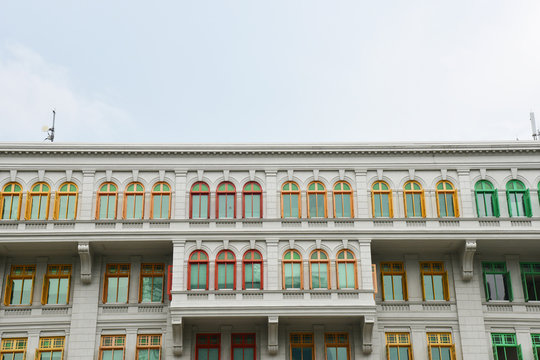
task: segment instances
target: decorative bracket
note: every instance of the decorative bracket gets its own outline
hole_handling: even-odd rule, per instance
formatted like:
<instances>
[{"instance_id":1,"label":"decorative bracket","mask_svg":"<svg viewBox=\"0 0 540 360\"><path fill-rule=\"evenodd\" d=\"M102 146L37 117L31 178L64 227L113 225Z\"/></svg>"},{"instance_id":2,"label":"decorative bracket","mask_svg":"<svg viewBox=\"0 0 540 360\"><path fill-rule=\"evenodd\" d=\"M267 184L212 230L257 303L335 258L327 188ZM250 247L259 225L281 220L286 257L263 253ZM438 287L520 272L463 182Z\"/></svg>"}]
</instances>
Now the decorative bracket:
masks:
<instances>
[{"instance_id":1,"label":"decorative bracket","mask_svg":"<svg viewBox=\"0 0 540 360\"><path fill-rule=\"evenodd\" d=\"M375 321L375 316L364 316L362 320L362 350L364 354L368 354L372 353L373 347L372 341L373 329Z\"/></svg>"},{"instance_id":2,"label":"decorative bracket","mask_svg":"<svg viewBox=\"0 0 540 360\"><path fill-rule=\"evenodd\" d=\"M183 328L182 317L178 315L172 315L171 320L172 327L173 333L173 356L181 356L183 352Z\"/></svg>"},{"instance_id":3,"label":"decorative bracket","mask_svg":"<svg viewBox=\"0 0 540 360\"><path fill-rule=\"evenodd\" d=\"M269 354L273 355L277 354L278 350L278 332L279 318L276 316L269 316L268 319L268 350Z\"/></svg>"},{"instance_id":4,"label":"decorative bracket","mask_svg":"<svg viewBox=\"0 0 540 360\"><path fill-rule=\"evenodd\" d=\"M477 246L476 240L465 240L462 257L462 276L463 280L468 281L472 279L473 275L473 261Z\"/></svg>"},{"instance_id":5,"label":"decorative bracket","mask_svg":"<svg viewBox=\"0 0 540 360\"><path fill-rule=\"evenodd\" d=\"M80 256L81 266L81 280L83 284L91 284L92 263L92 259L90 251L90 247L88 242L79 242L78 245L78 252Z\"/></svg>"}]
</instances>

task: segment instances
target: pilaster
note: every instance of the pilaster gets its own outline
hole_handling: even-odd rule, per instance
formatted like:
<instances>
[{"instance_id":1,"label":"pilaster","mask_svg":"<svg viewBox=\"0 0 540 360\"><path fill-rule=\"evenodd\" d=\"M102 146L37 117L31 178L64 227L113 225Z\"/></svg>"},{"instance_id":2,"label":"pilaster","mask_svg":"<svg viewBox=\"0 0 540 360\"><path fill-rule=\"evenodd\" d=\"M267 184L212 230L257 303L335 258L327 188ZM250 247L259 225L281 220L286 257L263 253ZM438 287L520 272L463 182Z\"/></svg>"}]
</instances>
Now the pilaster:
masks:
<instances>
[{"instance_id":1,"label":"pilaster","mask_svg":"<svg viewBox=\"0 0 540 360\"><path fill-rule=\"evenodd\" d=\"M474 217L475 215L470 176L470 170L466 169L458 169L458 174L459 184L455 184L459 192L458 197L461 201L460 206L461 204L460 215L462 217Z\"/></svg>"},{"instance_id":2,"label":"pilaster","mask_svg":"<svg viewBox=\"0 0 540 360\"><path fill-rule=\"evenodd\" d=\"M174 212L172 215L173 218L178 219L184 219L188 217L186 213L187 208L186 204L188 200L189 194L186 188L187 180L187 171L183 170L176 170L175 173L175 196L173 197L174 201L174 207L173 205Z\"/></svg>"},{"instance_id":3,"label":"pilaster","mask_svg":"<svg viewBox=\"0 0 540 360\"><path fill-rule=\"evenodd\" d=\"M279 218L278 213L280 209L277 202L277 170L265 170L266 180L266 201L264 206L265 210L264 214L266 218Z\"/></svg>"},{"instance_id":4,"label":"pilaster","mask_svg":"<svg viewBox=\"0 0 540 360\"><path fill-rule=\"evenodd\" d=\"M356 201L355 201L357 209L355 210L356 217L365 218L369 217L369 205L367 193L368 192L367 185L367 169L355 169L356 185Z\"/></svg>"},{"instance_id":5,"label":"pilaster","mask_svg":"<svg viewBox=\"0 0 540 360\"><path fill-rule=\"evenodd\" d=\"M277 290L280 288L279 279L279 259L278 248L279 240L276 238L266 238L267 254L267 271L264 272L265 280L265 289L270 290Z\"/></svg>"},{"instance_id":6,"label":"pilaster","mask_svg":"<svg viewBox=\"0 0 540 360\"><path fill-rule=\"evenodd\" d=\"M79 213L77 219L85 220L89 220L95 218L92 210L94 201L93 196L95 189L95 170L83 170L83 180L81 192L79 200Z\"/></svg>"}]
</instances>

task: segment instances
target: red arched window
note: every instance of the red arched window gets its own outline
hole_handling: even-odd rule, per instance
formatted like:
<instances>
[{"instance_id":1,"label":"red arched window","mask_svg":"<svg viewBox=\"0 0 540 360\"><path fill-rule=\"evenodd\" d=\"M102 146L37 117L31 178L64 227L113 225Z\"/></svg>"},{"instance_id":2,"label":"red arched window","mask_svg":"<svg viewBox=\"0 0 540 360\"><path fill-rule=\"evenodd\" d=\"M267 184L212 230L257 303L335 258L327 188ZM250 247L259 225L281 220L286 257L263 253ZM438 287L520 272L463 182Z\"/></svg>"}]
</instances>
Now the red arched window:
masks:
<instances>
[{"instance_id":1,"label":"red arched window","mask_svg":"<svg viewBox=\"0 0 540 360\"><path fill-rule=\"evenodd\" d=\"M221 219L234 219L236 216L236 190L233 184L229 182L223 182L218 186L217 191L216 217L216 218Z\"/></svg>"},{"instance_id":2,"label":"red arched window","mask_svg":"<svg viewBox=\"0 0 540 360\"><path fill-rule=\"evenodd\" d=\"M236 260L234 255L231 251L227 250L223 250L216 256L216 270L215 285L215 289L230 289L234 290L236 287L236 268L235 264Z\"/></svg>"},{"instance_id":3,"label":"red arched window","mask_svg":"<svg viewBox=\"0 0 540 360\"><path fill-rule=\"evenodd\" d=\"M263 289L263 261L262 256L259 251L255 250L249 250L244 254L243 261L243 289Z\"/></svg>"},{"instance_id":4,"label":"red arched window","mask_svg":"<svg viewBox=\"0 0 540 360\"><path fill-rule=\"evenodd\" d=\"M243 195L243 218L262 218L262 191L261 187L258 183L254 182L249 182L244 186Z\"/></svg>"},{"instance_id":5,"label":"red arched window","mask_svg":"<svg viewBox=\"0 0 540 360\"><path fill-rule=\"evenodd\" d=\"M322 250L314 250L310 257L310 288L312 289L325 288L330 289L329 262L328 255Z\"/></svg>"},{"instance_id":6,"label":"red arched window","mask_svg":"<svg viewBox=\"0 0 540 360\"><path fill-rule=\"evenodd\" d=\"M188 263L188 290L201 289L208 290L208 256L205 252L201 250L197 250L192 253L189 258Z\"/></svg>"},{"instance_id":7,"label":"red arched window","mask_svg":"<svg viewBox=\"0 0 540 360\"><path fill-rule=\"evenodd\" d=\"M190 204L191 202L190 211L190 218L195 219L208 219L210 214L209 199L210 195L209 188L207 184L203 182L197 182L192 186L190 194Z\"/></svg>"}]
</instances>

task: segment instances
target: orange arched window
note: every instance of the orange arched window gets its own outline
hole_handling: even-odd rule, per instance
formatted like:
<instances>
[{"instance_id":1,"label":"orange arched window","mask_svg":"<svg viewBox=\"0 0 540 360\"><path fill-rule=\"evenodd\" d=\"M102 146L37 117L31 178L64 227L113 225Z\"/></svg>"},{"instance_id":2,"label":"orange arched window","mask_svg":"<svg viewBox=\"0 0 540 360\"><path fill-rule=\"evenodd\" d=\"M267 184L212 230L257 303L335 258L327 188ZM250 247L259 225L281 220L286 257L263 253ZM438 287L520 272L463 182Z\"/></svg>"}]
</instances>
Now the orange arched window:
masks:
<instances>
[{"instance_id":1,"label":"orange arched window","mask_svg":"<svg viewBox=\"0 0 540 360\"><path fill-rule=\"evenodd\" d=\"M405 216L408 217L425 217L424 191L421 185L416 181L407 181L404 186L404 194Z\"/></svg>"},{"instance_id":2,"label":"orange arched window","mask_svg":"<svg viewBox=\"0 0 540 360\"><path fill-rule=\"evenodd\" d=\"M392 192L389 186L386 182L382 181L378 181L373 184L372 189L372 203L373 217L377 218L380 217L393 217Z\"/></svg>"},{"instance_id":3,"label":"orange arched window","mask_svg":"<svg viewBox=\"0 0 540 360\"><path fill-rule=\"evenodd\" d=\"M109 182L101 185L97 195L96 219L116 219L117 203L117 186L113 183Z\"/></svg>"},{"instance_id":4,"label":"orange arched window","mask_svg":"<svg viewBox=\"0 0 540 360\"><path fill-rule=\"evenodd\" d=\"M262 256L260 252L256 250L249 250L244 254L243 261L243 289L263 289L263 260Z\"/></svg>"},{"instance_id":5,"label":"orange arched window","mask_svg":"<svg viewBox=\"0 0 540 360\"><path fill-rule=\"evenodd\" d=\"M249 182L244 186L243 193L243 218L262 218L263 209L262 198L262 189L260 185L256 182Z\"/></svg>"},{"instance_id":6,"label":"orange arched window","mask_svg":"<svg viewBox=\"0 0 540 360\"><path fill-rule=\"evenodd\" d=\"M22 187L20 184L12 182L5 185L0 195L1 209L0 207L1 214L0 218L6 220L19 220L20 216L22 196Z\"/></svg>"},{"instance_id":7,"label":"orange arched window","mask_svg":"<svg viewBox=\"0 0 540 360\"><path fill-rule=\"evenodd\" d=\"M327 218L327 198L326 189L321 182L315 181L308 185L307 195L308 213L308 218Z\"/></svg>"},{"instance_id":8,"label":"orange arched window","mask_svg":"<svg viewBox=\"0 0 540 360\"><path fill-rule=\"evenodd\" d=\"M310 288L313 289L323 288L330 289L330 278L329 259L327 254L322 250L314 250L310 256Z\"/></svg>"},{"instance_id":9,"label":"orange arched window","mask_svg":"<svg viewBox=\"0 0 540 360\"><path fill-rule=\"evenodd\" d=\"M209 187L206 183L202 182L196 182L192 187L190 193L190 218L195 219L208 219L210 210L209 201L210 194Z\"/></svg>"},{"instance_id":10,"label":"orange arched window","mask_svg":"<svg viewBox=\"0 0 540 360\"><path fill-rule=\"evenodd\" d=\"M124 210L123 215L124 219L142 219L144 214L144 187L140 182L129 183L126 189L124 195Z\"/></svg>"},{"instance_id":11,"label":"orange arched window","mask_svg":"<svg viewBox=\"0 0 540 360\"><path fill-rule=\"evenodd\" d=\"M303 289L303 275L302 258L300 254L297 250L286 250L283 256L282 265L282 281L284 289Z\"/></svg>"},{"instance_id":12,"label":"orange arched window","mask_svg":"<svg viewBox=\"0 0 540 360\"><path fill-rule=\"evenodd\" d=\"M349 250L341 250L337 255L336 263L337 271L337 285L339 289L349 289L353 288L356 289L358 288L357 281L357 274L356 259L353 253Z\"/></svg>"},{"instance_id":13,"label":"orange arched window","mask_svg":"<svg viewBox=\"0 0 540 360\"><path fill-rule=\"evenodd\" d=\"M48 184L42 182L34 184L31 190L28 194L26 214L26 218L33 220L43 220L48 219L49 208L50 194L50 188Z\"/></svg>"},{"instance_id":14,"label":"orange arched window","mask_svg":"<svg viewBox=\"0 0 540 360\"><path fill-rule=\"evenodd\" d=\"M207 253L201 250L197 250L192 253L189 258L188 263L188 290L201 289L208 290L208 266L209 262Z\"/></svg>"},{"instance_id":15,"label":"orange arched window","mask_svg":"<svg viewBox=\"0 0 540 360\"><path fill-rule=\"evenodd\" d=\"M294 182L290 181L283 184L281 194L281 200L282 218L301 218L301 195L298 184Z\"/></svg>"},{"instance_id":16,"label":"orange arched window","mask_svg":"<svg viewBox=\"0 0 540 360\"><path fill-rule=\"evenodd\" d=\"M451 182L447 181L440 181L436 187L437 209L439 217L458 217L459 215L458 205L457 198L457 193L454 187Z\"/></svg>"},{"instance_id":17,"label":"orange arched window","mask_svg":"<svg viewBox=\"0 0 540 360\"><path fill-rule=\"evenodd\" d=\"M221 219L232 219L236 217L236 190L234 185L230 182L224 182L218 185L216 197L217 198L216 211L216 218Z\"/></svg>"},{"instance_id":18,"label":"orange arched window","mask_svg":"<svg viewBox=\"0 0 540 360\"><path fill-rule=\"evenodd\" d=\"M335 184L333 192L334 214L334 218L350 218L354 217L353 202L353 192L350 184L344 181L340 181Z\"/></svg>"},{"instance_id":19,"label":"orange arched window","mask_svg":"<svg viewBox=\"0 0 540 360\"><path fill-rule=\"evenodd\" d=\"M150 219L170 219L171 199L171 193L170 186L164 182L160 182L155 184L152 190L151 199L151 208Z\"/></svg>"},{"instance_id":20,"label":"orange arched window","mask_svg":"<svg viewBox=\"0 0 540 360\"><path fill-rule=\"evenodd\" d=\"M78 192L78 187L73 183L69 182L61 185L56 194L54 218L58 220L75 220L77 212Z\"/></svg>"},{"instance_id":21,"label":"orange arched window","mask_svg":"<svg viewBox=\"0 0 540 360\"><path fill-rule=\"evenodd\" d=\"M236 287L236 261L235 256L231 251L227 250L223 250L216 256L216 268L215 285L215 289L230 289L234 290Z\"/></svg>"}]
</instances>

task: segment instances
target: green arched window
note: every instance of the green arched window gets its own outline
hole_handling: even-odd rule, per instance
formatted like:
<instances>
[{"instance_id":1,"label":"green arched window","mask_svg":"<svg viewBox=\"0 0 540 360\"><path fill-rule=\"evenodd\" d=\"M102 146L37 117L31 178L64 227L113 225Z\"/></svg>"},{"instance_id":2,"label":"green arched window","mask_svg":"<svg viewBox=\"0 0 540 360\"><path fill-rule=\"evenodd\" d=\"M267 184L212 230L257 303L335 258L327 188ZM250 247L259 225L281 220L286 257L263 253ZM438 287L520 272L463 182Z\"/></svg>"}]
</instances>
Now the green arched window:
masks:
<instances>
[{"instance_id":1,"label":"green arched window","mask_svg":"<svg viewBox=\"0 0 540 360\"><path fill-rule=\"evenodd\" d=\"M281 196L282 218L300 218L301 214L300 191L298 185L294 182L286 182L282 187Z\"/></svg>"},{"instance_id":2,"label":"green arched window","mask_svg":"<svg viewBox=\"0 0 540 360\"><path fill-rule=\"evenodd\" d=\"M476 200L477 210L478 217L500 217L499 204L497 192L492 183L486 180L481 180L476 183L475 188L475 196Z\"/></svg>"},{"instance_id":3,"label":"green arched window","mask_svg":"<svg viewBox=\"0 0 540 360\"><path fill-rule=\"evenodd\" d=\"M530 198L529 191L526 187L521 181L517 180L510 180L506 185L506 192L508 205L509 217L517 217L521 216L532 217Z\"/></svg>"}]
</instances>

